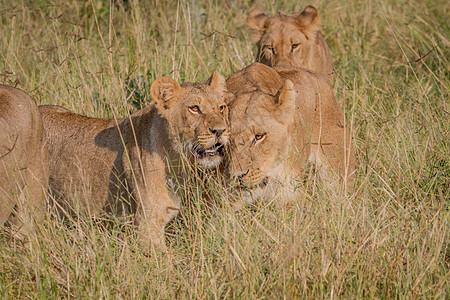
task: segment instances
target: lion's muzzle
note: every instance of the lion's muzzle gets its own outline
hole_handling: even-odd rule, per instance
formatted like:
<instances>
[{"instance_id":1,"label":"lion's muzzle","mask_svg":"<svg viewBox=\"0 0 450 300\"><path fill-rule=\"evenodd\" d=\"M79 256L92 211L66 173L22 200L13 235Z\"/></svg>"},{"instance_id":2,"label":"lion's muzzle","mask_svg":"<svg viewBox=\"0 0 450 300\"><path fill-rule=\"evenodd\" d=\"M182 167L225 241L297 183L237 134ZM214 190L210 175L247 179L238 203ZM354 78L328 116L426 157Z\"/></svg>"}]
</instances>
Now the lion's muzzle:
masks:
<instances>
[{"instance_id":1,"label":"lion's muzzle","mask_svg":"<svg viewBox=\"0 0 450 300\"><path fill-rule=\"evenodd\" d=\"M263 188L267 186L269 182L269 177L264 175L259 169L255 170L251 170L234 177L237 181L239 189L245 189L243 190L253 189L258 187Z\"/></svg>"},{"instance_id":2,"label":"lion's muzzle","mask_svg":"<svg viewBox=\"0 0 450 300\"><path fill-rule=\"evenodd\" d=\"M226 147L228 146L229 136L226 129L218 128L214 129L209 129L209 133L204 135L198 136L198 141L194 144L192 149L192 153L197 160L199 164L207 168L212 168L218 166L221 162L225 154Z\"/></svg>"}]
</instances>

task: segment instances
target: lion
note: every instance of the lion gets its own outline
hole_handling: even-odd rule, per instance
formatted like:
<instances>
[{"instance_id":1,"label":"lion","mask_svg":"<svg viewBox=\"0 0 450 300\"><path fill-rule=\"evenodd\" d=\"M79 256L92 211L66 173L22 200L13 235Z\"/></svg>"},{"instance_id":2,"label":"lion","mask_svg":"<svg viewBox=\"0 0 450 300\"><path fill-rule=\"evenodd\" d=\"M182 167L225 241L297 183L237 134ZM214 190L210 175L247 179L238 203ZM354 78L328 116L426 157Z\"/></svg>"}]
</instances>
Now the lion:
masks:
<instances>
[{"instance_id":1,"label":"lion","mask_svg":"<svg viewBox=\"0 0 450 300\"><path fill-rule=\"evenodd\" d=\"M31 233L34 227L33 222L41 222L45 214L46 208L46 193L48 186L48 155L44 140L44 131L42 121L36 103L24 92L10 86L0 85L0 215L0 225L4 225L7 221L22 233Z\"/></svg>"},{"instance_id":2,"label":"lion","mask_svg":"<svg viewBox=\"0 0 450 300\"><path fill-rule=\"evenodd\" d=\"M321 180L330 186L336 186L335 183L351 185L355 165L354 148L349 130L346 124L343 111L334 97L332 88L324 77L308 70L294 67L278 67L272 68L259 63L255 63L232 75L227 80L227 89L237 97L230 101L231 152L230 175L238 180L243 199L248 202L252 202L259 197L273 197L274 193L281 193L285 195L284 199L295 198L296 188L304 178L308 166L313 166Z\"/></svg>"},{"instance_id":3,"label":"lion","mask_svg":"<svg viewBox=\"0 0 450 300\"><path fill-rule=\"evenodd\" d=\"M186 178L183 166L185 162L208 170L221 165L229 139L228 108L225 98L226 88L225 79L216 71L212 75L207 84L195 83L185 83L181 85L172 79L163 77L154 81L150 90L154 103L123 119L103 119L91 118L79 115L57 106L40 106L49 150L50 164L50 189L60 204L71 195L77 195L90 214L95 216L103 212L125 215L134 214L134 223L137 228L139 242L145 251L152 249L165 249L164 231L166 224L180 211L180 199L176 191Z\"/></svg>"},{"instance_id":4,"label":"lion","mask_svg":"<svg viewBox=\"0 0 450 300\"><path fill-rule=\"evenodd\" d=\"M285 14L281 13L277 16L269 17L261 11L257 9L251 11L248 16L247 23L248 27L252 29L254 40L258 49L256 60L269 66L293 66L307 68L319 74L326 75L329 81L332 81L333 68L330 50L320 30L320 20L318 12L316 8L308 5L302 13Z\"/></svg>"}]
</instances>

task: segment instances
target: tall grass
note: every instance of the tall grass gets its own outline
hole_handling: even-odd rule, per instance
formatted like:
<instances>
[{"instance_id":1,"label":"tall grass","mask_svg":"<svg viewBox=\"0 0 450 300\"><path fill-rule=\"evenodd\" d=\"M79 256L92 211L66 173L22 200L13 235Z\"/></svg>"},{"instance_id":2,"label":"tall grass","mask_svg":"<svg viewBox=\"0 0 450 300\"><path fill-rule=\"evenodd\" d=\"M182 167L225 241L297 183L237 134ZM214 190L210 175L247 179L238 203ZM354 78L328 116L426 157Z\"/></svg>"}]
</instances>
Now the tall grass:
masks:
<instances>
[{"instance_id":1,"label":"tall grass","mask_svg":"<svg viewBox=\"0 0 450 300\"><path fill-rule=\"evenodd\" d=\"M450 158L449 139L450 33L448 1L351 0L347 1L215 1L211 0L171 1L102 0L76 1L0 1L0 82L26 90L40 104L57 104L91 117L123 117L150 102L149 87L155 78L166 75L180 81L205 81L215 69L227 76L252 62L255 52L249 31L245 27L246 15L253 6L271 13L299 11L311 3L320 10L325 37L331 48L336 70L335 93L345 110L348 123L352 125L357 151L357 173L354 193L339 197L317 188L299 197L291 208L278 205L276 200L233 211L229 195L215 185L209 191L213 204L207 204L201 195L204 188L197 178L186 189L183 213L168 227L168 252L144 255L138 246L129 220L97 220L83 213L64 222L49 216L27 246L5 234L0 235L0 292L3 298L208 298L270 299L293 298L448 298L450 293L449 210Z\"/></svg>"}]
</instances>

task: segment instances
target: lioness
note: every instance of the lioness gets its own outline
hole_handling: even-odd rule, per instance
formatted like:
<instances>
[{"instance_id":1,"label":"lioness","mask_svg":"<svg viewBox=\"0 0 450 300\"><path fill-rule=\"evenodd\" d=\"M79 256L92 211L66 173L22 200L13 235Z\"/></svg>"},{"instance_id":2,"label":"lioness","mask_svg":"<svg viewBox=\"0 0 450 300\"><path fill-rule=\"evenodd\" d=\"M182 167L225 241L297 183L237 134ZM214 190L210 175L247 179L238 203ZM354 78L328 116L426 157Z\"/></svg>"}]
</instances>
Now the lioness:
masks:
<instances>
[{"instance_id":1,"label":"lioness","mask_svg":"<svg viewBox=\"0 0 450 300\"><path fill-rule=\"evenodd\" d=\"M46 209L46 191L48 187L48 154L44 142L44 134L42 122L37 106L31 98L24 91L5 85L0 85L0 226L7 221L18 227L24 232L29 232L33 224L32 220L40 221Z\"/></svg>"},{"instance_id":2,"label":"lioness","mask_svg":"<svg viewBox=\"0 0 450 300\"><path fill-rule=\"evenodd\" d=\"M312 6L307 6L302 13L284 14L279 12L279 16L268 17L261 11L256 9L251 11L248 16L247 23L252 30L255 41L258 49L257 56L257 61L270 66L294 66L306 68L327 76L328 80L331 81L333 72L332 60L329 48L320 30L320 20L317 9Z\"/></svg>"},{"instance_id":3,"label":"lioness","mask_svg":"<svg viewBox=\"0 0 450 300\"><path fill-rule=\"evenodd\" d=\"M183 157L205 168L213 168L219 165L223 158L223 151L229 140L228 119L228 108L224 98L226 89L225 80L218 72L214 72L208 84L186 83L181 85L169 78L159 78L151 85L151 93L154 103L124 119L115 120L90 118L75 114L63 108L55 106L41 106L40 110L43 117L50 157L50 188L57 197L67 198L68 193L77 194L92 214L98 214L103 211L128 214L130 208L135 213L134 220L139 232L139 241L146 252L152 247L165 248L164 237L164 227L180 210L180 201L175 191L178 182L183 183Z\"/></svg>"},{"instance_id":4,"label":"lioness","mask_svg":"<svg viewBox=\"0 0 450 300\"><path fill-rule=\"evenodd\" d=\"M345 121L343 112L333 95L332 89L325 79L305 69L290 67L280 67L272 68L259 63L255 63L228 77L227 82L228 91L236 95L236 98L229 103L230 111L231 141L231 175L239 179L241 189L245 200L250 201L261 194L273 196L273 192L284 192L287 199L292 198L297 183L302 180L306 164L312 164L326 183L339 182L337 179L351 180L351 175L354 169L354 149L351 142L351 137Z\"/></svg>"}]
</instances>

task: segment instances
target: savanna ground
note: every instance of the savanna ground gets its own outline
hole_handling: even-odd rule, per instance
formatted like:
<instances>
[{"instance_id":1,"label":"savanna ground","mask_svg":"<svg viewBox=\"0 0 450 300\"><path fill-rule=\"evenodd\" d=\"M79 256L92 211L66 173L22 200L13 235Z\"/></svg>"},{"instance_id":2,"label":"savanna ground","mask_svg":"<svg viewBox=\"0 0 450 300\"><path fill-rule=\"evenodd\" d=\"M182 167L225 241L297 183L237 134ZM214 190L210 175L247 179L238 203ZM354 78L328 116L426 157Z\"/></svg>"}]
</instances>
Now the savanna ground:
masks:
<instances>
[{"instance_id":1,"label":"savanna ground","mask_svg":"<svg viewBox=\"0 0 450 300\"><path fill-rule=\"evenodd\" d=\"M216 1L208 0L186 1L91 1L0 0L0 82L18 87L28 92L38 104L57 104L91 117L122 117L151 101L148 88L156 77L167 76L180 81L205 81L215 69L227 76L252 62L256 52L245 24L249 8L256 7L273 14L280 10L287 12L300 11L308 4L315 4L321 14L324 34L332 52L336 72L334 90L353 129L358 161L355 191L347 196L330 195L319 188L311 188L290 207L279 207L275 200L232 212L227 193L218 188L214 189L215 205L207 209L199 196L202 188L198 180L187 186L183 213L168 229L168 252L144 255L138 246L129 220L100 220L91 218L81 210L77 216L64 220L49 216L27 246L3 233L0 237L0 292L3 298L189 298L202 299L235 298L241 299L322 298L448 298L450 293L449 204L450 162L449 100L450 72L450 4L445 0L430 1L360 0L338 1Z\"/></svg>"}]
</instances>

